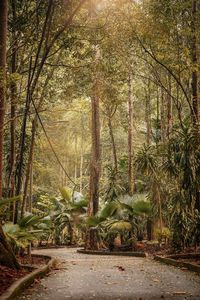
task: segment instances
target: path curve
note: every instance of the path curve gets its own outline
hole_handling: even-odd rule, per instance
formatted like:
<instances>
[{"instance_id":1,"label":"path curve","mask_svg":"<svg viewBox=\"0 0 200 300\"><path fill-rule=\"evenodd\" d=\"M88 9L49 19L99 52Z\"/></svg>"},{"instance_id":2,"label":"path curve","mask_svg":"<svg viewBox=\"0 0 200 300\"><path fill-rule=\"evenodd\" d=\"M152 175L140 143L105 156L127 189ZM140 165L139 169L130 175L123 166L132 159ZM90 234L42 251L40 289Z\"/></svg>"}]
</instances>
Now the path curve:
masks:
<instances>
[{"instance_id":1,"label":"path curve","mask_svg":"<svg viewBox=\"0 0 200 300\"><path fill-rule=\"evenodd\" d=\"M176 300L181 299L196 300L200 299L200 276L186 270L182 270L156 262L148 258L105 256L92 256L76 253L76 249L61 248L63 249L50 249L38 251L34 253L49 255L59 258L61 265L61 269L52 271L50 275L42 279L41 282L36 284L25 292L18 300L62 300L66 299L77 300L87 300L91 299L100 300L114 299L119 300L146 300L169 299Z\"/></svg>"}]
</instances>

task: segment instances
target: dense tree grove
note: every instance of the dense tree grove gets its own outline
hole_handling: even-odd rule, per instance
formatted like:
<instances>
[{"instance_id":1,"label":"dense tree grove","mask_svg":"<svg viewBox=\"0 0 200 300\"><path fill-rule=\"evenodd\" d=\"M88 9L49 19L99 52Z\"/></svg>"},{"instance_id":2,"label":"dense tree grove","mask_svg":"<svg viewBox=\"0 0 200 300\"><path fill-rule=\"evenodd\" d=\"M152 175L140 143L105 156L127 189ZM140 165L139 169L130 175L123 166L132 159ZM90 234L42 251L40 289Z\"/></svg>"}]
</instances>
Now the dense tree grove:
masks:
<instances>
[{"instance_id":1,"label":"dense tree grove","mask_svg":"<svg viewBox=\"0 0 200 300\"><path fill-rule=\"evenodd\" d=\"M157 242L161 247L167 241L174 252L189 247L197 247L200 243L200 177L199 84L200 6L199 0L148 0L144 1L116 0L8 0L0 0L0 198L0 263L19 268L14 254L31 243L82 244L89 248L113 247L111 241L117 237L121 244L136 247L137 241L146 240Z\"/></svg>"}]
</instances>

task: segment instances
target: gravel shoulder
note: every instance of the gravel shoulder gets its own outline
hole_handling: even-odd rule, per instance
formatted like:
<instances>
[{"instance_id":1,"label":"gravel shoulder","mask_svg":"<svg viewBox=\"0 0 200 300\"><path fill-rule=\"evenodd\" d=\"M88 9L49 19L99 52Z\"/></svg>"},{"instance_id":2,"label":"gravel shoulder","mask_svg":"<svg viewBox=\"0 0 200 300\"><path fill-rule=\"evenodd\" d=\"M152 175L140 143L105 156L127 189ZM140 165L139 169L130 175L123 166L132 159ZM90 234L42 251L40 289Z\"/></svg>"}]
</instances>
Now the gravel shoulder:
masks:
<instances>
[{"instance_id":1,"label":"gravel shoulder","mask_svg":"<svg viewBox=\"0 0 200 300\"><path fill-rule=\"evenodd\" d=\"M172 266L168 266L155 261L149 258L127 257L103 256L88 255L76 253L76 249L71 249L63 248L61 249L52 249L36 251L35 253L53 256L60 260L60 266L58 270L53 270L49 276L42 279L41 282L36 284L30 288L22 295L17 299L37 300L41 299L58 300L64 299L81 300L98 299L96 300L117 299L126 300L173 299L181 299L200 300L200 276L186 270L178 269Z\"/></svg>"}]
</instances>

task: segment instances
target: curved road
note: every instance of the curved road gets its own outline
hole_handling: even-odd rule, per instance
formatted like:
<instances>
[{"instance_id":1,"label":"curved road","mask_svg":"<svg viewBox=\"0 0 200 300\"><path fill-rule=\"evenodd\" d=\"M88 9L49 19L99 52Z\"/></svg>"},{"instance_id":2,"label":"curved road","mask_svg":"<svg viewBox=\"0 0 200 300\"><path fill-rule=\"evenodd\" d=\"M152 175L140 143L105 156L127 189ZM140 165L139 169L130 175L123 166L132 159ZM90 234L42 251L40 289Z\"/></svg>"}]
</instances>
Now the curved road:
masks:
<instances>
[{"instance_id":1,"label":"curved road","mask_svg":"<svg viewBox=\"0 0 200 300\"><path fill-rule=\"evenodd\" d=\"M18 300L62 300L66 299L79 300L100 299L105 300L109 299L124 300L143 300L171 299L175 300L180 299L186 299L195 300L200 299L200 276L188 271L179 269L156 262L148 258L143 258L108 256L92 256L76 253L76 249L70 249L64 248L60 249L56 249L40 250L35 253L50 255L58 258L60 263L59 268L52 271L50 275L44 278L26 291Z\"/></svg>"}]
</instances>

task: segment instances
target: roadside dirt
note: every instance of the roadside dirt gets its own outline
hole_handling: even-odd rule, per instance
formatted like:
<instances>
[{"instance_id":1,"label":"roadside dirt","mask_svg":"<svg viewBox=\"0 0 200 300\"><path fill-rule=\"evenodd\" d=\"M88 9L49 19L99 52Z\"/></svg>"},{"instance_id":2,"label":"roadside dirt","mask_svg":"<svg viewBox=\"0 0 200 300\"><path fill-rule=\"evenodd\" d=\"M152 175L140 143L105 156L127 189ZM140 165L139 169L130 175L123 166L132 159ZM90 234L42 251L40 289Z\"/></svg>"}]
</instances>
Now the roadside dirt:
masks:
<instances>
[{"instance_id":1,"label":"roadside dirt","mask_svg":"<svg viewBox=\"0 0 200 300\"><path fill-rule=\"evenodd\" d=\"M0 265L0 295L12 284L17 280L23 277L31 272L31 270L30 269L22 268L19 270L14 270ZM24 256L22 257L18 257L18 260L21 264L26 265L31 265L38 266L43 265L47 263L48 259L37 257Z\"/></svg>"}]
</instances>

